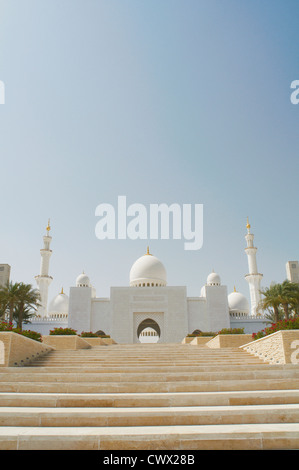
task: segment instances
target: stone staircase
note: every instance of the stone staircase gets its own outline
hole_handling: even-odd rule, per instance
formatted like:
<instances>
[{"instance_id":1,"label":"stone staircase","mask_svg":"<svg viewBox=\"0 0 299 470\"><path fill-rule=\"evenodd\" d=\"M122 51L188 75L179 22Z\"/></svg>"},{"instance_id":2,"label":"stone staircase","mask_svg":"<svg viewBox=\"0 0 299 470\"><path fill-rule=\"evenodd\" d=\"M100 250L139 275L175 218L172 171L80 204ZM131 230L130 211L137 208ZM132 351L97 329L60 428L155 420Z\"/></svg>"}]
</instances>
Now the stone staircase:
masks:
<instances>
[{"instance_id":1,"label":"stone staircase","mask_svg":"<svg viewBox=\"0 0 299 470\"><path fill-rule=\"evenodd\" d=\"M211 349L205 346L193 346L185 344L139 344L102 346L79 350L56 350L25 367L0 368L0 449L64 449L141 450L248 449L299 449L299 365L269 365L239 348Z\"/></svg>"}]
</instances>

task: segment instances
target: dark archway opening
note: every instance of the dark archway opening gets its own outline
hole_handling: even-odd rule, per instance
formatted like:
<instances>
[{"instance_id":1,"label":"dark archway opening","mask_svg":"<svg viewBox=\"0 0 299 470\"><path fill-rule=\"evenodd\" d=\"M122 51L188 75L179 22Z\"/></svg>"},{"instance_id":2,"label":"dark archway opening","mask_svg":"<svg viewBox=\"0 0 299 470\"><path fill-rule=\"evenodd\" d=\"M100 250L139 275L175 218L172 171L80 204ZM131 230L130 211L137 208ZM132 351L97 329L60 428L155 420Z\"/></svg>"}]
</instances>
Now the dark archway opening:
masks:
<instances>
[{"instance_id":1,"label":"dark archway opening","mask_svg":"<svg viewBox=\"0 0 299 470\"><path fill-rule=\"evenodd\" d=\"M153 320L154 319L147 318L140 323L137 329L137 336L138 338L141 343L157 343L161 335L161 331L159 326L158 323Z\"/></svg>"}]
</instances>

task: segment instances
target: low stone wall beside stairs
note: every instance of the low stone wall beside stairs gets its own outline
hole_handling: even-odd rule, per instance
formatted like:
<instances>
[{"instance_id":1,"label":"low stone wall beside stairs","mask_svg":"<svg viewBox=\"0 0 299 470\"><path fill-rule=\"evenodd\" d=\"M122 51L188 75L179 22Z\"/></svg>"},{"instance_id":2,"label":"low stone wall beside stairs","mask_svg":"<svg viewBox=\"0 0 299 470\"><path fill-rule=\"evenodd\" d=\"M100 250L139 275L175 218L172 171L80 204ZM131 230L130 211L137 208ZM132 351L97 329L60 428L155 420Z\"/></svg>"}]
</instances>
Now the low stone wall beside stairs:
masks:
<instances>
[{"instance_id":1,"label":"low stone wall beside stairs","mask_svg":"<svg viewBox=\"0 0 299 470\"><path fill-rule=\"evenodd\" d=\"M242 346L241 347L248 352L271 364L299 364L299 330L281 330L276 332Z\"/></svg>"},{"instance_id":2,"label":"low stone wall beside stairs","mask_svg":"<svg viewBox=\"0 0 299 470\"><path fill-rule=\"evenodd\" d=\"M195 337L186 337L182 342L182 344L203 345L205 344L213 338L212 336L197 336Z\"/></svg>"},{"instance_id":3,"label":"low stone wall beside stairs","mask_svg":"<svg viewBox=\"0 0 299 470\"><path fill-rule=\"evenodd\" d=\"M252 339L252 335L250 334L219 334L206 343L206 345L210 348L226 348L239 347L244 344L248 343Z\"/></svg>"},{"instance_id":4,"label":"low stone wall beside stairs","mask_svg":"<svg viewBox=\"0 0 299 470\"><path fill-rule=\"evenodd\" d=\"M116 342L111 338L103 338L97 337L99 338L93 337L84 337L83 339L87 342L92 346L106 346L114 344L116 344Z\"/></svg>"},{"instance_id":5,"label":"low stone wall beside stairs","mask_svg":"<svg viewBox=\"0 0 299 470\"><path fill-rule=\"evenodd\" d=\"M2 331L4 332L0 332L0 367L7 367L22 366L31 361L48 353L53 350L52 346L44 344L16 333Z\"/></svg>"},{"instance_id":6,"label":"low stone wall beside stairs","mask_svg":"<svg viewBox=\"0 0 299 470\"><path fill-rule=\"evenodd\" d=\"M84 349L88 349L92 347L89 342L77 335L43 335L42 340L43 344L49 345L58 350L64 349L71 350Z\"/></svg>"},{"instance_id":7,"label":"low stone wall beside stairs","mask_svg":"<svg viewBox=\"0 0 299 470\"><path fill-rule=\"evenodd\" d=\"M181 344L187 344L203 346L207 346L210 348L227 348L238 347L249 342L252 338L252 334L223 334L212 337L214 336L209 336L185 337Z\"/></svg>"}]
</instances>

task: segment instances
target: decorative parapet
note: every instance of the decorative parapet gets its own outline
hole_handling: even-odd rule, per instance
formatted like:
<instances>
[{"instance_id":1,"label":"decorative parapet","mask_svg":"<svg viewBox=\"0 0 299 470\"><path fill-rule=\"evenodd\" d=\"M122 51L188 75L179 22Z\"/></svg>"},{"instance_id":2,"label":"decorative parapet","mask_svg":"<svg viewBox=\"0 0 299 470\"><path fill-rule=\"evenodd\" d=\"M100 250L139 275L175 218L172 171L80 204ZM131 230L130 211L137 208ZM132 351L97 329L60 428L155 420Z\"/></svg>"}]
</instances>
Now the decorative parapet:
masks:
<instances>
[{"instance_id":1,"label":"decorative parapet","mask_svg":"<svg viewBox=\"0 0 299 470\"><path fill-rule=\"evenodd\" d=\"M239 347L256 356L257 356L266 362L272 364L299 364L299 330L281 330Z\"/></svg>"},{"instance_id":2,"label":"decorative parapet","mask_svg":"<svg viewBox=\"0 0 299 470\"><path fill-rule=\"evenodd\" d=\"M257 321L265 322L270 324L271 322L264 316L259 314L257 315L252 315L236 313L230 312L230 318L234 319L235 320L246 320L254 322Z\"/></svg>"},{"instance_id":3,"label":"decorative parapet","mask_svg":"<svg viewBox=\"0 0 299 470\"><path fill-rule=\"evenodd\" d=\"M67 323L68 319L68 315L66 314L52 314L48 316L43 316L37 315L33 317L32 316L31 323L37 323L58 322Z\"/></svg>"},{"instance_id":4,"label":"decorative parapet","mask_svg":"<svg viewBox=\"0 0 299 470\"><path fill-rule=\"evenodd\" d=\"M47 354L54 349L50 346L13 332L0 332L0 367L12 367L23 366L29 363L33 360L46 354Z\"/></svg>"}]
</instances>

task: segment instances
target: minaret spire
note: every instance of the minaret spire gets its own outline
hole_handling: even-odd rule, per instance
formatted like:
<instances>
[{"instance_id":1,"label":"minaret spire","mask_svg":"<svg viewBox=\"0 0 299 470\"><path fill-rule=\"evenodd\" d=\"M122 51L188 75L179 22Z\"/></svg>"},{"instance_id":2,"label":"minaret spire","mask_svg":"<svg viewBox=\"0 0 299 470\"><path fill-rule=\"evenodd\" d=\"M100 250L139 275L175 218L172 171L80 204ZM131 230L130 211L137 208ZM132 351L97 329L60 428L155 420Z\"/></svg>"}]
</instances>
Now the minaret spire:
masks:
<instances>
[{"instance_id":1,"label":"minaret spire","mask_svg":"<svg viewBox=\"0 0 299 470\"><path fill-rule=\"evenodd\" d=\"M46 228L48 236L51 229L50 224L50 219L48 219L48 226Z\"/></svg>"},{"instance_id":2,"label":"minaret spire","mask_svg":"<svg viewBox=\"0 0 299 470\"><path fill-rule=\"evenodd\" d=\"M251 315L255 316L258 312L258 306L261 298L260 289L260 285L263 274L258 273L256 257L257 248L253 245L254 235L250 231L251 226L250 225L247 216L247 223L246 227L247 229L247 233L245 237L247 244L245 251L248 259L248 263L249 273L245 277L249 285L251 304Z\"/></svg>"},{"instance_id":3,"label":"minaret spire","mask_svg":"<svg viewBox=\"0 0 299 470\"><path fill-rule=\"evenodd\" d=\"M40 293L41 299L41 305L38 309L37 314L43 317L47 317L48 294L48 290L49 286L53 279L49 274L49 263L52 252L50 246L52 238L49 234L51 228L50 225L50 218L48 224L46 228L46 234L43 238L44 247L40 250L41 256L40 274L35 277Z\"/></svg>"}]
</instances>

